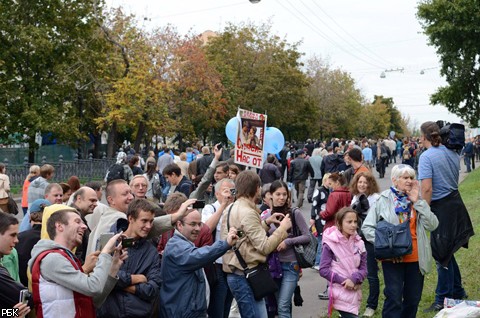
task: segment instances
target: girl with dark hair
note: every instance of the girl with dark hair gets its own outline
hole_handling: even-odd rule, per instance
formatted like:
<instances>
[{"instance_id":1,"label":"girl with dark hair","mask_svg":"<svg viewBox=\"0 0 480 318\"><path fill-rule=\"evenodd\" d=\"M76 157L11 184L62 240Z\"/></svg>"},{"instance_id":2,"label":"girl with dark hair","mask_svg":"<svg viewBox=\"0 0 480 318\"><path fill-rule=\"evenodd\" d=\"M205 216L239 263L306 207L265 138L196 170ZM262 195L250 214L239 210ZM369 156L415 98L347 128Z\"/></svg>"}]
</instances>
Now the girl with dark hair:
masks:
<instances>
[{"instance_id":1,"label":"girl with dark hair","mask_svg":"<svg viewBox=\"0 0 480 318\"><path fill-rule=\"evenodd\" d=\"M322 255L320 266L319 274L330 282L331 293L330 305L340 313L342 318L357 318L359 310L362 296L361 285L367 274L366 261L366 253L364 243L361 238L357 233L359 219L356 211L349 207L343 207L336 215L336 226L333 226L324 231Z\"/></svg>"},{"instance_id":2,"label":"girl with dark hair","mask_svg":"<svg viewBox=\"0 0 480 318\"><path fill-rule=\"evenodd\" d=\"M346 206L350 206L352 197L347 186L345 177L341 174L337 172L333 172L329 177L331 192L328 198L325 210L320 212L320 217L326 221L324 227L324 231L328 228L335 225L335 214L342 208Z\"/></svg>"},{"instance_id":3,"label":"girl with dark hair","mask_svg":"<svg viewBox=\"0 0 480 318\"><path fill-rule=\"evenodd\" d=\"M158 189L161 193L160 179L158 174L156 170L156 162L154 161L148 161L146 165L147 170L145 174L143 174L145 178L146 177L148 181L148 185L146 194L146 198L153 201L158 202L160 198L155 196L155 195Z\"/></svg>"},{"instance_id":4,"label":"girl with dark hair","mask_svg":"<svg viewBox=\"0 0 480 318\"><path fill-rule=\"evenodd\" d=\"M133 175L133 176L140 175L144 174L143 170L139 167L138 168L138 164L140 160L138 156L133 156L130 160L128 164L132 171Z\"/></svg>"},{"instance_id":5,"label":"girl with dark hair","mask_svg":"<svg viewBox=\"0 0 480 318\"><path fill-rule=\"evenodd\" d=\"M287 238L278 245L277 250L282 272L281 278L279 278L279 291L275 296L277 304L278 317L292 317L291 312L291 300L298 282L299 278L300 269L293 249L293 245L298 244L305 244L309 242L309 230L306 221L298 208L291 209L291 194L286 183L282 180L276 180L270 185L271 203L271 209L265 211L261 216L262 219L266 219L275 213L281 213L285 215L289 215L292 220L292 227L294 223L301 235L294 237L293 230L289 231ZM276 227L272 224L269 232L272 233L275 231Z\"/></svg>"}]
</instances>

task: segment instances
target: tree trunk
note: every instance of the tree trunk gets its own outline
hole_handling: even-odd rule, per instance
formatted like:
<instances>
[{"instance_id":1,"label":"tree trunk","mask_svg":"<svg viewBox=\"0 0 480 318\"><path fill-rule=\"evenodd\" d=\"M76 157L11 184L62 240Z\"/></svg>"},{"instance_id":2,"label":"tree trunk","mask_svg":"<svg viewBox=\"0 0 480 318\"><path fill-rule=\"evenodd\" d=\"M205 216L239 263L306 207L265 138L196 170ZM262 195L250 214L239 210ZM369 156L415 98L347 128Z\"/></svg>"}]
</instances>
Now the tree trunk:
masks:
<instances>
[{"instance_id":1,"label":"tree trunk","mask_svg":"<svg viewBox=\"0 0 480 318\"><path fill-rule=\"evenodd\" d=\"M110 158L114 157L116 144L117 134L117 125L115 121L112 125L111 129L108 136L107 153L107 157Z\"/></svg>"},{"instance_id":2,"label":"tree trunk","mask_svg":"<svg viewBox=\"0 0 480 318\"><path fill-rule=\"evenodd\" d=\"M29 136L28 142L29 146L28 151L28 162L33 164L34 162L35 164L35 151L37 147L37 145L35 141L35 135L32 136Z\"/></svg>"},{"instance_id":3,"label":"tree trunk","mask_svg":"<svg viewBox=\"0 0 480 318\"><path fill-rule=\"evenodd\" d=\"M145 123L144 121L140 121L138 127L136 136L133 148L137 153L141 152L139 150L141 142L145 132Z\"/></svg>"}]
</instances>

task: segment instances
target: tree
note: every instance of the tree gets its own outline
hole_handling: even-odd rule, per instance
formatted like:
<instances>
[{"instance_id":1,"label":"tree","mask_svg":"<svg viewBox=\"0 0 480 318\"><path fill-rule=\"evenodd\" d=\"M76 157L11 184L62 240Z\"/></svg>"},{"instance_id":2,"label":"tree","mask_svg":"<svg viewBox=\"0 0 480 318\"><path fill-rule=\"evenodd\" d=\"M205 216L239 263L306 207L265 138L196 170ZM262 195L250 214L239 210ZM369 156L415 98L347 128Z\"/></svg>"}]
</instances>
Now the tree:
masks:
<instances>
[{"instance_id":1,"label":"tree","mask_svg":"<svg viewBox=\"0 0 480 318\"><path fill-rule=\"evenodd\" d=\"M68 0L58 1L5 0L0 3L0 43L2 48L0 55L0 110L3 115L0 123L2 136L18 133L25 135L30 146L29 161L34 161L35 135L36 131L52 132L60 139L72 143L82 137L79 131L81 119L79 106L81 102L79 91L89 83L82 71L86 65L83 59L85 52L98 45L101 39L96 36L97 26L93 15L94 5L93 0L79 1Z\"/></svg>"},{"instance_id":2,"label":"tree","mask_svg":"<svg viewBox=\"0 0 480 318\"><path fill-rule=\"evenodd\" d=\"M348 73L338 69L331 69L330 65L325 61L318 57L315 56L307 61L307 69L306 73L310 80L310 85L308 89L308 95L316 110L312 114L315 119L315 130L320 132L321 139L328 136L333 137L333 136L352 137L358 136L359 127L363 123L357 120L360 114L363 97L355 86L355 82Z\"/></svg>"},{"instance_id":3,"label":"tree","mask_svg":"<svg viewBox=\"0 0 480 318\"><path fill-rule=\"evenodd\" d=\"M478 126L480 118L480 44L478 40L480 30L480 16L477 11L480 5L479 0L457 0L453 1L445 0L429 0L419 4L417 14L425 33L429 38L430 45L434 46L441 61L441 73L445 78L448 85L439 88L431 97L431 104L444 104L449 111L463 118L473 127Z\"/></svg>"},{"instance_id":4,"label":"tree","mask_svg":"<svg viewBox=\"0 0 480 318\"><path fill-rule=\"evenodd\" d=\"M227 101L228 118L235 115L238 107L268 114L268 126L274 126L282 130L287 138L297 137L302 138L306 137L313 126L313 119L310 115L313 110L306 96L308 81L305 75L301 70L302 65L300 61L301 53L297 51L299 43L290 44L284 39L271 33L271 26L269 23L258 26L252 24L228 25L223 32L209 41L206 47L207 58L222 76L222 83L226 90L225 97Z\"/></svg>"}]
</instances>

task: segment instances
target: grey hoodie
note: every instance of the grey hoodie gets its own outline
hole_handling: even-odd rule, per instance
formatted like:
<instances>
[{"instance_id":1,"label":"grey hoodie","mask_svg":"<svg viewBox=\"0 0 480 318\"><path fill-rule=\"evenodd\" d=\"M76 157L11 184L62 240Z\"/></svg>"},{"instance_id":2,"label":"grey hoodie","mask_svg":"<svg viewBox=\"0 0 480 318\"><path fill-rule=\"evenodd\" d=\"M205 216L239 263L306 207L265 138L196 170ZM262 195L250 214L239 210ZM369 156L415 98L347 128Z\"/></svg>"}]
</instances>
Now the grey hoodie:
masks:
<instances>
[{"instance_id":1,"label":"grey hoodie","mask_svg":"<svg viewBox=\"0 0 480 318\"><path fill-rule=\"evenodd\" d=\"M104 253L100 254L93 272L88 275L74 268L69 260L59 253L51 253L43 258L40 266L41 276L48 282L59 285L87 296L93 297L93 300L96 307L99 307L104 301L116 284L117 280L109 275L110 268L112 264L112 256ZM63 246L58 244L51 240L42 239L34 246L31 253L32 257L28 263L30 271L39 254L44 251L54 249L62 249L73 255L73 253ZM52 302L57 301L52 299Z\"/></svg>"},{"instance_id":2,"label":"grey hoodie","mask_svg":"<svg viewBox=\"0 0 480 318\"><path fill-rule=\"evenodd\" d=\"M30 208L31 204L36 200L39 199L43 199L45 196L45 190L49 183L46 179L40 176L41 177L39 177L32 181L28 188L28 207Z\"/></svg>"}]
</instances>

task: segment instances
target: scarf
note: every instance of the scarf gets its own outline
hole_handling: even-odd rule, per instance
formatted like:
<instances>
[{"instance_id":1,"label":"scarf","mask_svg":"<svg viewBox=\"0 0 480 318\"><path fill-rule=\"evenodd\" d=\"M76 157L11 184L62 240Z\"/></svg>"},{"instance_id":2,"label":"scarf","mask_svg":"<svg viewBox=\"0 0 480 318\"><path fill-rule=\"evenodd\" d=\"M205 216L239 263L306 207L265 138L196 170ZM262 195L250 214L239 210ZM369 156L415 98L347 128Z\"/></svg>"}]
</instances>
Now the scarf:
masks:
<instances>
[{"instance_id":1,"label":"scarf","mask_svg":"<svg viewBox=\"0 0 480 318\"><path fill-rule=\"evenodd\" d=\"M404 193L399 191L393 187L390 187L390 188L394 195L394 200L395 212L398 216L401 222L403 222L408 216L411 210L412 205L410 199L409 201L408 197L409 196Z\"/></svg>"}]
</instances>

